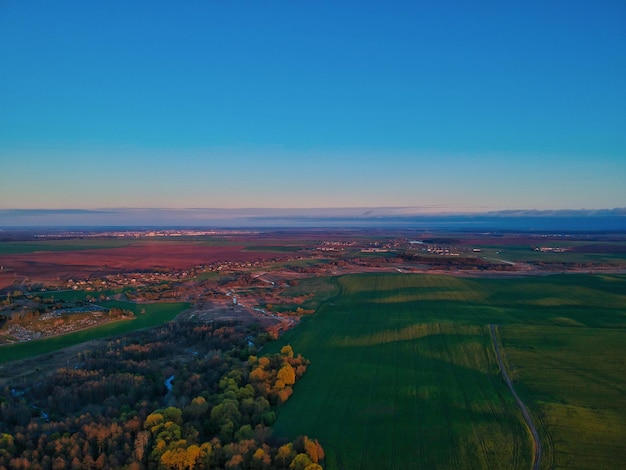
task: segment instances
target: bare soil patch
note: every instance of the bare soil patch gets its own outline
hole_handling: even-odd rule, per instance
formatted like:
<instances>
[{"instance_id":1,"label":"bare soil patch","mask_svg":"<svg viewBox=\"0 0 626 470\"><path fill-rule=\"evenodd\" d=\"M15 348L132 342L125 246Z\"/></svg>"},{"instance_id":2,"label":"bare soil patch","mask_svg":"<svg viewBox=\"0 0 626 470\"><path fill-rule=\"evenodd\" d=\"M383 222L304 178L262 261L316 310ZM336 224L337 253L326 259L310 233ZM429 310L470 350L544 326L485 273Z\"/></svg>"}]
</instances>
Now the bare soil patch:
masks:
<instances>
[{"instance_id":1,"label":"bare soil patch","mask_svg":"<svg viewBox=\"0 0 626 470\"><path fill-rule=\"evenodd\" d=\"M222 321L235 321L243 323L245 325L253 323L257 323L265 329L269 329L277 324L281 323L282 319L272 315L266 314L243 305L223 302L206 301L196 305L190 310L182 314L177 318L180 320L195 320L203 322Z\"/></svg>"}]
</instances>

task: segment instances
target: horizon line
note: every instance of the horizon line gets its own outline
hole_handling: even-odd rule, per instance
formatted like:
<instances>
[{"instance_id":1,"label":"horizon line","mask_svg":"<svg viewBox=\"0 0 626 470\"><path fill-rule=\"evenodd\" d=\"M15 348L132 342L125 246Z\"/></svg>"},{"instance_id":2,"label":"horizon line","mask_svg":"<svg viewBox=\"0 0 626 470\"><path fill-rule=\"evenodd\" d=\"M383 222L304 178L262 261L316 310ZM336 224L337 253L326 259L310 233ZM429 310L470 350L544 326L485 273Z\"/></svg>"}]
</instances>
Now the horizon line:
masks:
<instances>
[{"instance_id":1,"label":"horizon line","mask_svg":"<svg viewBox=\"0 0 626 470\"><path fill-rule=\"evenodd\" d=\"M527 210L513 209L477 212L425 211L415 207L388 207L380 208L362 207L358 208L295 209L272 209L262 208L240 209L193 208L187 209L130 208L104 209L0 209L0 228L57 227L199 227L222 228L319 227L402 227L434 226L460 227L515 226L531 229L554 227L581 227L626 230L626 208L603 209L553 210Z\"/></svg>"},{"instance_id":2,"label":"horizon line","mask_svg":"<svg viewBox=\"0 0 626 470\"><path fill-rule=\"evenodd\" d=\"M250 206L237 208L219 207L185 207L181 208L165 207L114 207L80 208L73 207L59 208L0 208L0 214L13 213L47 213L51 214L58 213L72 214L91 213L134 212L138 211L187 212L202 211L209 212L213 211L222 213L263 212L315 212L320 211L334 213L349 211L375 211L376 214L368 213L358 214L364 216L383 215L388 211L390 215L398 216L441 215L447 216L460 215L482 215L505 214L544 214L567 213L592 214L602 212L618 213L626 215L626 206L620 207L584 208L546 208L542 209L532 208L479 209L475 208L469 209L441 209L441 206L353 206L331 207L258 207Z\"/></svg>"}]
</instances>

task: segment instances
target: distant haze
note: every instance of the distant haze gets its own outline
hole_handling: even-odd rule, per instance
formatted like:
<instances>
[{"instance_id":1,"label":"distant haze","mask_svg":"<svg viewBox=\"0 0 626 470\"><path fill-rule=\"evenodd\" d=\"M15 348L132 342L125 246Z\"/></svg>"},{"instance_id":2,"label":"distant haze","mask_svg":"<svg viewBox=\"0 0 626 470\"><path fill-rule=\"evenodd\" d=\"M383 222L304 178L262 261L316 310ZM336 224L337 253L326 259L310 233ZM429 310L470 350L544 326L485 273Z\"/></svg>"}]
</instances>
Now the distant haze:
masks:
<instances>
[{"instance_id":1,"label":"distant haze","mask_svg":"<svg viewBox=\"0 0 626 470\"><path fill-rule=\"evenodd\" d=\"M230 228L345 228L390 227L423 229L506 230L570 230L581 231L626 230L626 209L555 211L505 211L462 214L442 213L428 213L418 208L348 208L326 209L189 209L182 210L164 209L48 210L0 210L0 228L29 227L195 227Z\"/></svg>"}]
</instances>

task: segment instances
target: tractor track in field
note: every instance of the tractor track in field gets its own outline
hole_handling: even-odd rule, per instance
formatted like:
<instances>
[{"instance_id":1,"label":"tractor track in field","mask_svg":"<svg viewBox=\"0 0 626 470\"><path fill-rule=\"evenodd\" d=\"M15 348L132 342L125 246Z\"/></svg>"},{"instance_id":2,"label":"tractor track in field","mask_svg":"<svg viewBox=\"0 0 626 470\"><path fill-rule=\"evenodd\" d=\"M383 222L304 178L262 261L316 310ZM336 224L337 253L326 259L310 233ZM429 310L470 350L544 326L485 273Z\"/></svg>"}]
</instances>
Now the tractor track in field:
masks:
<instances>
[{"instance_id":1,"label":"tractor track in field","mask_svg":"<svg viewBox=\"0 0 626 470\"><path fill-rule=\"evenodd\" d=\"M441 407L448 432L448 440L450 448L450 457L453 464L453 468L457 469L461 468L460 459L457 450L457 446L453 436L452 428L452 422L449 409L444 400L442 400ZM441 324L437 324L437 340L443 349L445 349L444 335L441 329ZM445 390L445 386L440 375L438 384L440 390ZM449 367L453 367L450 361L448 361ZM433 343L429 341L431 348ZM431 335L428 339L434 338Z\"/></svg>"},{"instance_id":2,"label":"tractor track in field","mask_svg":"<svg viewBox=\"0 0 626 470\"><path fill-rule=\"evenodd\" d=\"M527 408L516 392L504 364L496 335L496 325L490 324L489 328L497 359L502 375L506 383L517 403L523 415L527 425L531 432L533 439L533 461L532 470L539 470L541 458L541 444L537 430L533 423Z\"/></svg>"},{"instance_id":3,"label":"tractor track in field","mask_svg":"<svg viewBox=\"0 0 626 470\"><path fill-rule=\"evenodd\" d=\"M476 428L476 423L471 418L471 401L464 389L462 396L466 412L468 415L468 421L472 423L472 433L481 449L485 462L488 462L488 455L484 440L480 438L479 434ZM442 344L446 354L449 359L448 363L450 366L454 380L459 387L463 388L463 381L459 376L457 369L453 364L454 364L452 349L450 348L445 334L442 333L441 337L442 339ZM458 336L458 329L453 333ZM463 353L468 353L464 349ZM470 355L465 354L467 358Z\"/></svg>"}]
</instances>

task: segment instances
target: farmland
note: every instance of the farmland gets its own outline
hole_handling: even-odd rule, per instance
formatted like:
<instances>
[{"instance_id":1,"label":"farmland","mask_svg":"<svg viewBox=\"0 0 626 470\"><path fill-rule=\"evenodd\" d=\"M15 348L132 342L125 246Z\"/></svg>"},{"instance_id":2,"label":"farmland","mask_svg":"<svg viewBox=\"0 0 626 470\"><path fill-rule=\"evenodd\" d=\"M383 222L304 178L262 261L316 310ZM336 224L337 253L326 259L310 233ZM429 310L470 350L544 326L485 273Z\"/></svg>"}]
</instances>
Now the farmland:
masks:
<instances>
[{"instance_id":1,"label":"farmland","mask_svg":"<svg viewBox=\"0 0 626 470\"><path fill-rule=\"evenodd\" d=\"M213 244L204 242L159 240L142 241L129 243L124 240L85 241L81 240L58 240L45 243L36 242L0 243L0 252L3 268L0 272L0 288L9 286L22 279L39 282L49 285L58 285L60 280L76 277L97 277L117 273L125 273L133 271L165 271L173 269L184 269L200 264L207 264L225 260L241 262L275 257L276 253L272 251L259 252L250 250L244 251L244 245L237 246L223 243Z\"/></svg>"},{"instance_id":2,"label":"farmland","mask_svg":"<svg viewBox=\"0 0 626 470\"><path fill-rule=\"evenodd\" d=\"M60 252L90 250L105 249L129 246L133 242L128 240L118 239L99 239L95 240L75 239L70 239L66 240L34 241L13 241L0 243L0 255L19 254L24 254L42 252Z\"/></svg>"},{"instance_id":3,"label":"farmland","mask_svg":"<svg viewBox=\"0 0 626 470\"><path fill-rule=\"evenodd\" d=\"M270 353L287 342L311 360L311 366L290 402L282 409L275 427L276 433L291 436L307 432L318 437L327 450L327 468L530 468L532 456L532 440L518 408L500 376L487 324L499 324L503 352L518 391L534 418L544 445L542 468L616 468L620 465L626 429L622 424L626 415L626 369L623 358L626 329L626 278L622 276L561 275L513 279L487 278L472 279L444 276L365 274L331 279L341 293L327 301L314 316L303 319L300 326L286 333L277 343L267 346Z\"/></svg>"},{"instance_id":4,"label":"farmland","mask_svg":"<svg viewBox=\"0 0 626 470\"><path fill-rule=\"evenodd\" d=\"M626 341L626 277L624 273L624 235L453 234L379 233L374 236L365 232L289 232L269 234L242 232L182 238L173 236L101 237L11 241L0 247L0 320L8 345L2 346L0 360L3 382L18 381L24 388L58 367L82 367L78 353L106 343L101 338L116 336L119 343L134 331L166 323L178 316L168 329L192 322L238 322L241 329L254 324L251 334L264 338L258 344L279 336L278 341L264 345L262 355L278 352L288 343L311 364L278 416L273 436L292 441L302 434L316 437L326 450L326 469L387 468L531 468L534 441L517 402L502 377L493 344L496 340L516 392L527 407L541 442L541 468L618 468L626 435L626 365L623 358ZM99 317L88 328L83 317ZM109 317L99 312L117 311Z\"/></svg>"},{"instance_id":5,"label":"farmland","mask_svg":"<svg viewBox=\"0 0 626 470\"><path fill-rule=\"evenodd\" d=\"M626 340L626 331L570 327L532 326L514 327L501 328L501 336L506 347L510 365L514 372L520 388L530 400L539 419L538 426L549 460L546 464L563 468L620 468L619 456L623 455L626 432L626 362L624 355Z\"/></svg>"}]
</instances>

